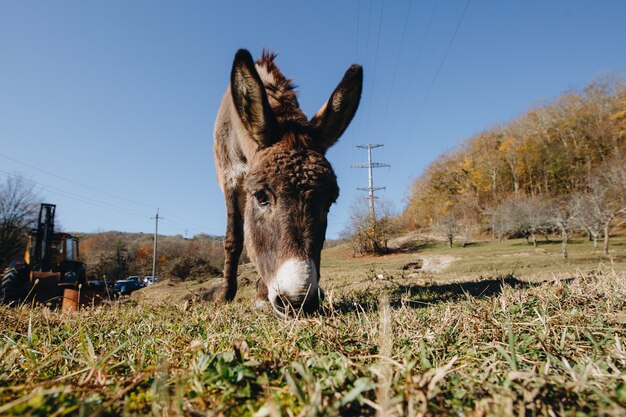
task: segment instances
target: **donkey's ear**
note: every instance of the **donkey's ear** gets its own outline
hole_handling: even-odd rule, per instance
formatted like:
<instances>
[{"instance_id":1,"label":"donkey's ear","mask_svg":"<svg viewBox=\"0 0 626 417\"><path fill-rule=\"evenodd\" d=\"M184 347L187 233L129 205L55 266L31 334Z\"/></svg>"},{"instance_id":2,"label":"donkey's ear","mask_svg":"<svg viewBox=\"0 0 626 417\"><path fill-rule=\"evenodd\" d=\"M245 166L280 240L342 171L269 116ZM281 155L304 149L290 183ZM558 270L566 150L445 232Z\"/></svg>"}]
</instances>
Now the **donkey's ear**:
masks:
<instances>
[{"instance_id":1,"label":"donkey's ear","mask_svg":"<svg viewBox=\"0 0 626 417\"><path fill-rule=\"evenodd\" d=\"M326 150L336 142L346 129L356 113L360 100L362 90L363 76L363 70L361 66L354 63L346 72L342 80L336 88L328 100L310 121L312 127L319 131L322 150Z\"/></svg>"},{"instance_id":2,"label":"donkey's ear","mask_svg":"<svg viewBox=\"0 0 626 417\"><path fill-rule=\"evenodd\" d=\"M263 84L257 71L250 52L244 49L240 49L236 54L231 73L231 84L230 82L231 93L236 110L242 123L254 140L258 142L261 147L266 147L271 145L273 140L273 135L276 129L277 124L274 113L271 109Z\"/></svg>"}]
</instances>

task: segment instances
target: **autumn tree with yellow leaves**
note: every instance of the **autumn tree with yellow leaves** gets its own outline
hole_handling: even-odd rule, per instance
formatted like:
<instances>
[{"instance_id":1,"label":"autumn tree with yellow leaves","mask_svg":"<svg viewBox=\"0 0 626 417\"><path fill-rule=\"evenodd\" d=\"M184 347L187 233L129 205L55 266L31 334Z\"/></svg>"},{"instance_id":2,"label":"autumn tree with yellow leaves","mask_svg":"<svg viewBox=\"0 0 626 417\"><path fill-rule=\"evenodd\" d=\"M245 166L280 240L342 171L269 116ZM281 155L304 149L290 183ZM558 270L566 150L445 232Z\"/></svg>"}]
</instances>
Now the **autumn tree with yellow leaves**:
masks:
<instances>
[{"instance_id":1,"label":"autumn tree with yellow leaves","mask_svg":"<svg viewBox=\"0 0 626 417\"><path fill-rule=\"evenodd\" d=\"M463 213L465 222L472 222L488 234L532 236L543 227L538 224L531 227L532 233L502 232L506 218L497 218L505 211L514 212L513 204L527 205L516 211L519 215L533 205L538 207L541 201L568 201L578 196L577 214L581 212L580 194L591 194L602 184L609 184L607 173L623 170L626 156L626 88L622 80L605 78L590 84L580 91L569 91L551 101L536 105L512 121L481 132L462 143L459 147L435 160L412 185L408 204L403 214L404 221L417 228L441 229L443 224L449 224L453 213ZM589 215L584 221L571 220L571 224L587 224L578 228L587 232L608 235L616 218L625 215L620 201L614 201L620 193L604 192L604 207L611 207L611 213L605 213L602 231ZM558 229L553 223L554 232Z\"/></svg>"}]
</instances>

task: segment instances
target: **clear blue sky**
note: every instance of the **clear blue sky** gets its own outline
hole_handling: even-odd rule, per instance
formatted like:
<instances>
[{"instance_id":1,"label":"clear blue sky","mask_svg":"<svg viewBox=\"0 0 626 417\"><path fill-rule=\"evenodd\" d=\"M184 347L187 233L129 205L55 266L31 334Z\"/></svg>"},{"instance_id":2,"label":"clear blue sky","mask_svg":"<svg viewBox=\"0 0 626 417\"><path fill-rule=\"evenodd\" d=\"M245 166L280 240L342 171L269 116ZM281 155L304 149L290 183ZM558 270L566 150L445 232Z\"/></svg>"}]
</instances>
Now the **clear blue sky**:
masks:
<instances>
[{"instance_id":1,"label":"clear blue sky","mask_svg":"<svg viewBox=\"0 0 626 417\"><path fill-rule=\"evenodd\" d=\"M437 156L484 128L512 119L538 100L551 98L570 88L580 88L605 71L621 73L626 70L626 1L530 1L516 2L472 0L466 11L467 0L331 1L305 2L283 1L0 1L0 155L0 182L9 174L20 173L36 183L43 200L56 203L59 218L65 230L85 232L112 230L150 232L153 228L151 217L159 206L165 219L159 227L164 234L224 234L225 212L222 196L216 182L212 152L212 129L217 107L227 84L234 52L244 46L256 57L265 46L279 52L278 66L299 85L299 100L307 116L316 113L353 61L364 65L365 88L358 114L343 138L327 154L339 178L341 195L329 218L329 237L334 238L345 227L352 202L363 193L354 188L366 186L366 170L350 169L351 164L364 161L367 153L354 147L362 143L385 143L385 147L374 152L375 160L393 165L375 172L376 185L388 187L380 195L401 210L411 183ZM15 161L23 162L56 175L52 176Z\"/></svg>"}]
</instances>

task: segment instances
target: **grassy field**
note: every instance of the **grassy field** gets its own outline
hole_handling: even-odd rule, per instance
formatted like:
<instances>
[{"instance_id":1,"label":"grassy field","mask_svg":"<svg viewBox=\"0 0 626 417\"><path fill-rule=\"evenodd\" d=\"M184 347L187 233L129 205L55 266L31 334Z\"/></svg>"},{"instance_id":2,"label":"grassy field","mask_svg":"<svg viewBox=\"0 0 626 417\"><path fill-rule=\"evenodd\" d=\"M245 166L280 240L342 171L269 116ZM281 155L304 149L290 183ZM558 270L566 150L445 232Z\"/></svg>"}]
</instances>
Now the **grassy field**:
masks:
<instances>
[{"instance_id":1,"label":"grassy field","mask_svg":"<svg viewBox=\"0 0 626 417\"><path fill-rule=\"evenodd\" d=\"M575 239L570 246L570 260L560 260L560 243L543 243L536 249L522 241L480 242L464 248L448 248L436 243L414 243L410 251L379 257L352 258L350 248L339 246L323 252L322 281L327 294L324 311L315 316L287 321L278 320L269 312L252 308L255 273L248 265L242 268L241 290L235 303L217 306L201 300L215 281L174 284L168 281L141 291L132 300L71 314L26 306L14 308L0 307L0 415L247 415L266 416L377 415L547 416L626 415L626 238L612 241L612 261L593 252L590 242Z\"/></svg>"}]
</instances>

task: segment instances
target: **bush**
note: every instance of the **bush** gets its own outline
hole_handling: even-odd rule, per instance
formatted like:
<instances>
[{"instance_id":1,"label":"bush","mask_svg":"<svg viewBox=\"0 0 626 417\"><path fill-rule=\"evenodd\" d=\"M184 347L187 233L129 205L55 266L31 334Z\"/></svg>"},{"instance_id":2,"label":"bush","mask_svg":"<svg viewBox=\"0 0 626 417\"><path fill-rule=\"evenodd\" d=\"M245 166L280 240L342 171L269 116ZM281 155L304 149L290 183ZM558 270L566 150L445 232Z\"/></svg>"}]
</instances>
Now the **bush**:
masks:
<instances>
[{"instance_id":1,"label":"bush","mask_svg":"<svg viewBox=\"0 0 626 417\"><path fill-rule=\"evenodd\" d=\"M217 276L221 275L221 271L217 268L211 265L208 260L199 257L187 256L177 258L171 262L168 273L173 278L185 281L186 280L200 279L205 276Z\"/></svg>"},{"instance_id":2,"label":"bush","mask_svg":"<svg viewBox=\"0 0 626 417\"><path fill-rule=\"evenodd\" d=\"M396 235L399 230L399 220L393 217L391 213L392 209L384 202L378 206L378 217L373 218L366 204L362 201L357 200L352 206L352 211L349 225L342 232L344 238L350 242L354 252L361 255L370 254L381 255L389 252L388 243L389 239Z\"/></svg>"}]
</instances>

